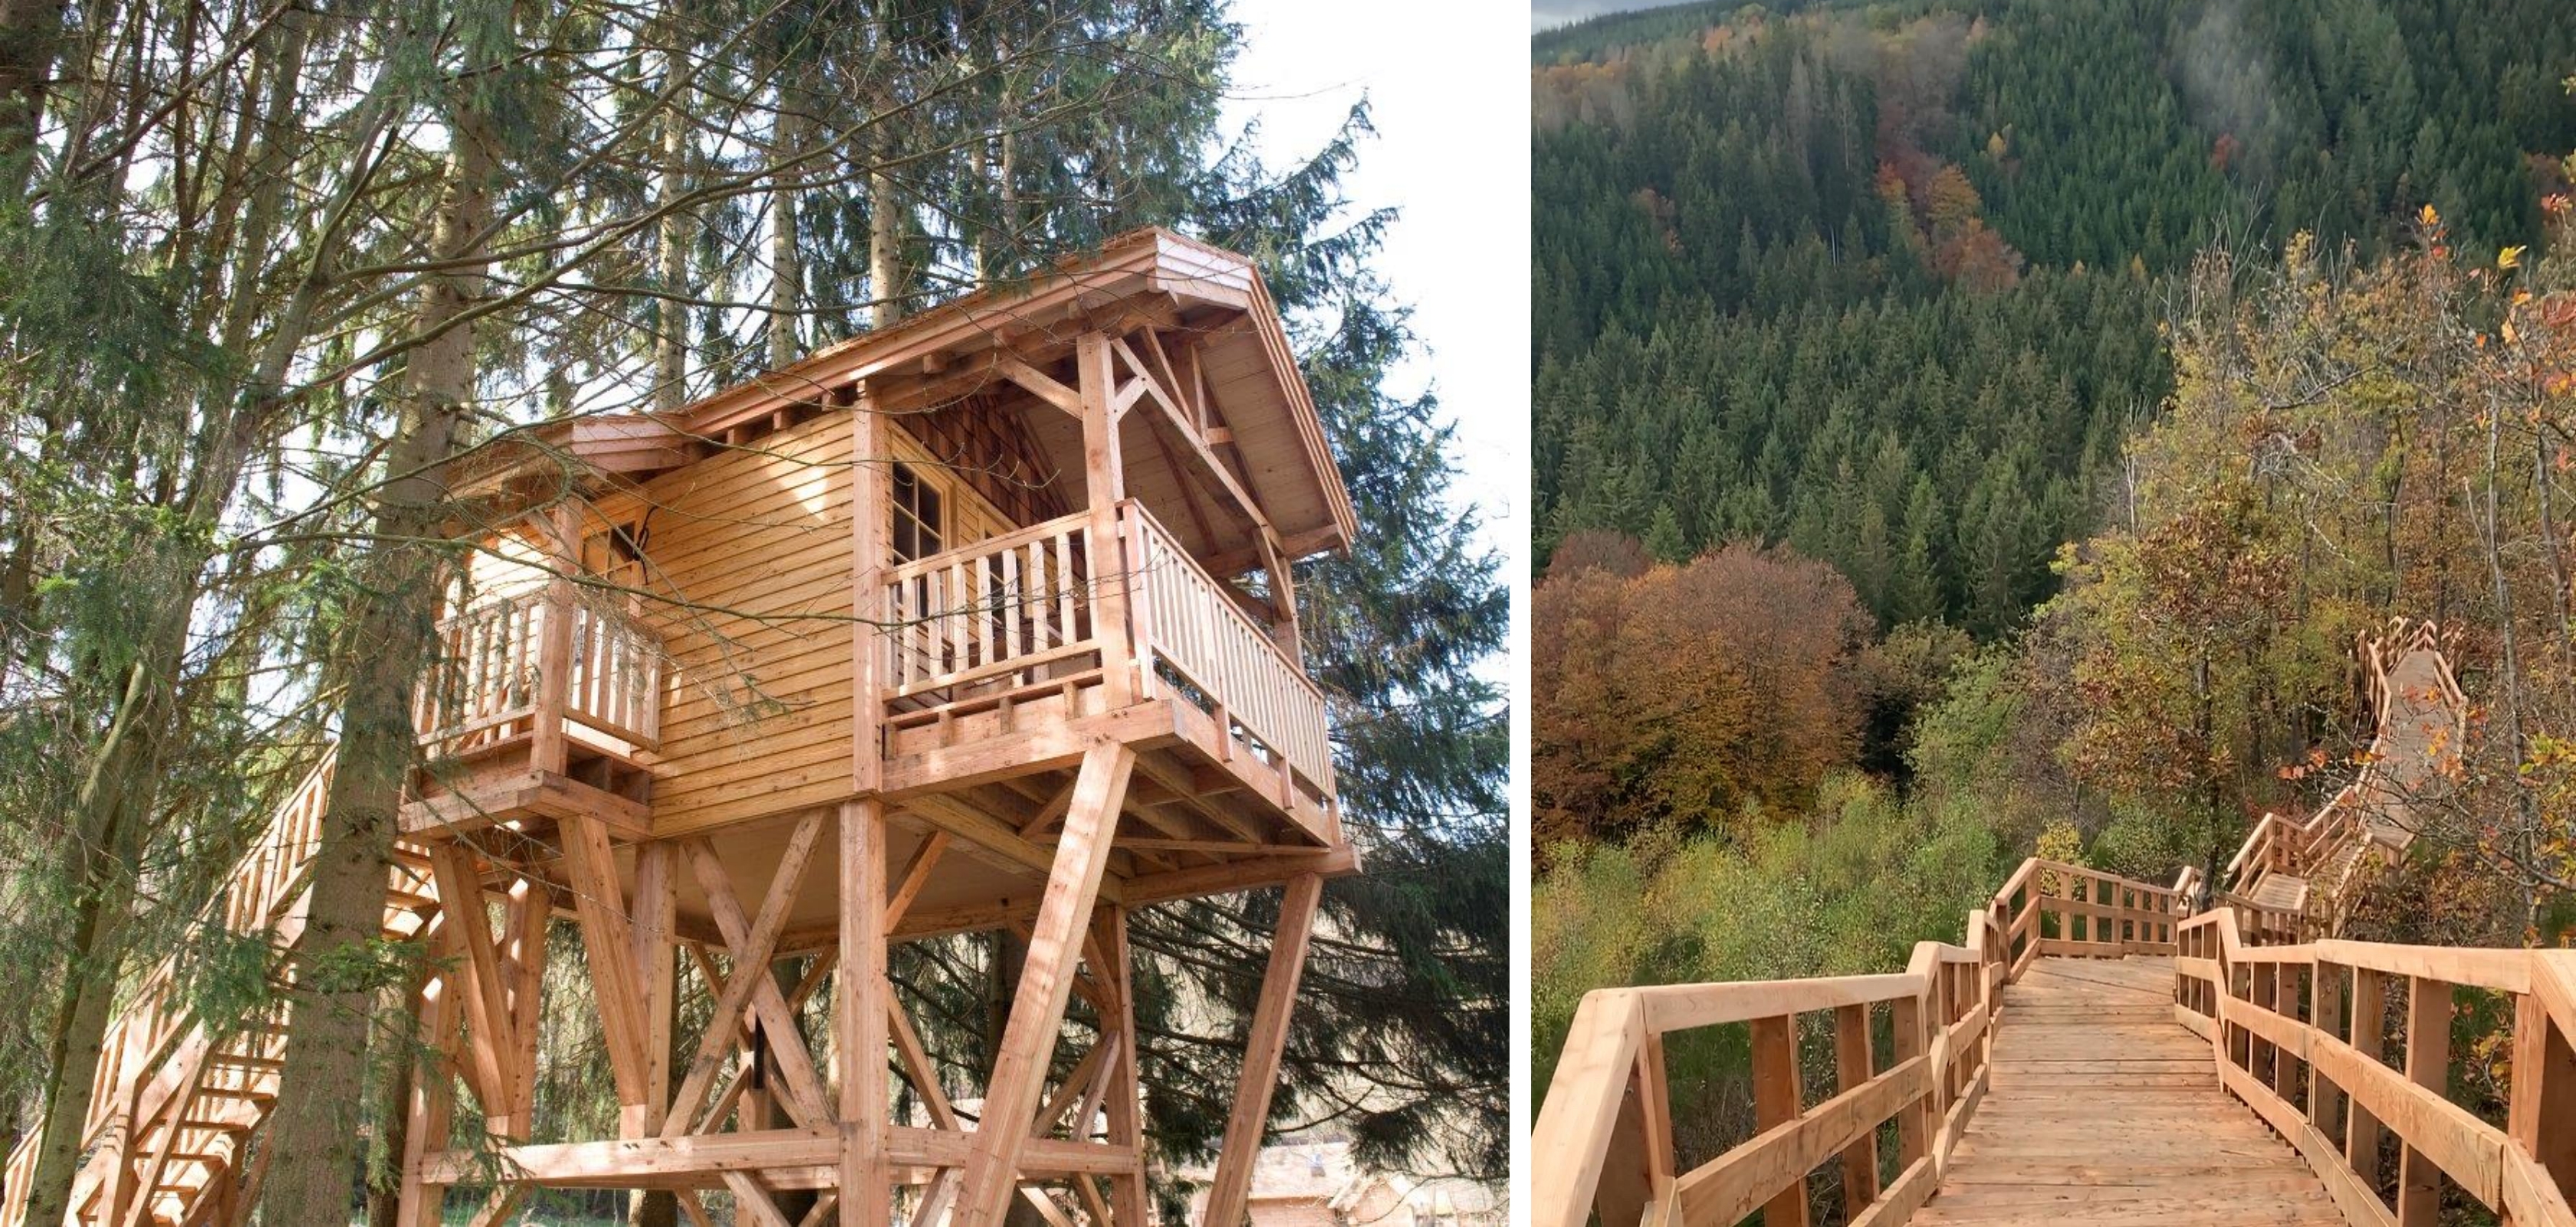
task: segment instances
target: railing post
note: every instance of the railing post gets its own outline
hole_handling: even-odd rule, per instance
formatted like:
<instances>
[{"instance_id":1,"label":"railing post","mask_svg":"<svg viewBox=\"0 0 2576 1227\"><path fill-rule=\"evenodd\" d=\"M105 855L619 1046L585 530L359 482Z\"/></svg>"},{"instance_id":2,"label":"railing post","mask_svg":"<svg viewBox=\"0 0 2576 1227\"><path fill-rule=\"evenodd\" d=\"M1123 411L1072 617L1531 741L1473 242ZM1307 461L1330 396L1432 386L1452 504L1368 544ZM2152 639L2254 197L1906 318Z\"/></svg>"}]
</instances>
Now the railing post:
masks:
<instances>
[{"instance_id":1,"label":"railing post","mask_svg":"<svg viewBox=\"0 0 2576 1227\"><path fill-rule=\"evenodd\" d=\"M1750 1026L1757 1130L1767 1130L1795 1119L1801 1110L1796 1047L1796 1015L1781 1015L1751 1020ZM1771 1200L1764 1209L1765 1227L1807 1227L1809 1218L1805 1180L1798 1179Z\"/></svg>"},{"instance_id":2,"label":"railing post","mask_svg":"<svg viewBox=\"0 0 2576 1227\"><path fill-rule=\"evenodd\" d=\"M2385 1026L2385 974L2370 968L2355 966L2353 984L2350 1046L2363 1056L2377 1062L2381 1056ZM2380 1167L2379 1152L2383 1126L2357 1098L2350 1102L2346 1133L2346 1154L2348 1162L2365 1187L2376 1187Z\"/></svg>"},{"instance_id":3,"label":"railing post","mask_svg":"<svg viewBox=\"0 0 2576 1227\"><path fill-rule=\"evenodd\" d=\"M1898 1113L1899 1171L1930 1154L1931 1130L1929 1126L1937 1096L1937 1079L1926 1079L1927 1090L1923 1095L1903 1106ZM1897 997L1892 1002L1893 1058L1899 1064L1927 1054L1927 1034L1923 1005L1925 993Z\"/></svg>"},{"instance_id":4,"label":"railing post","mask_svg":"<svg viewBox=\"0 0 2576 1227\"><path fill-rule=\"evenodd\" d=\"M1838 1092L1848 1092L1866 1083L1874 1075L1869 1030L1869 1007L1857 1004L1835 1008L1835 1039ZM1875 1129L1871 1129L1849 1146L1842 1154L1842 1177L1847 1220L1878 1197L1878 1167Z\"/></svg>"},{"instance_id":5,"label":"railing post","mask_svg":"<svg viewBox=\"0 0 2576 1227\"><path fill-rule=\"evenodd\" d=\"M2517 998L2508 1134L2564 1190L2576 1190L2576 1038L2554 1024L2541 995L2546 985L2571 998L2576 998L2576 975L2561 974L2543 955L2532 957L2532 989Z\"/></svg>"},{"instance_id":6,"label":"railing post","mask_svg":"<svg viewBox=\"0 0 2576 1227\"><path fill-rule=\"evenodd\" d=\"M2450 1029L2454 994L2451 984L2418 976L2410 978L2407 1019L2406 1074L2408 1080L2439 1095L2447 1089ZM2400 1227L2432 1227L2438 1221L2442 1172L2432 1159L2410 1143L2403 1148L2397 1216Z\"/></svg>"},{"instance_id":7,"label":"railing post","mask_svg":"<svg viewBox=\"0 0 2576 1227\"><path fill-rule=\"evenodd\" d=\"M2343 968L2320 960L2311 965L2311 1029L2328 1037L2340 1038L2336 1032L2344 1017ZM2345 1101L2346 1094L2334 1081L2318 1072L2312 1060L2309 1066L2308 1115L2312 1123L2333 1120L2335 1106Z\"/></svg>"}]
</instances>

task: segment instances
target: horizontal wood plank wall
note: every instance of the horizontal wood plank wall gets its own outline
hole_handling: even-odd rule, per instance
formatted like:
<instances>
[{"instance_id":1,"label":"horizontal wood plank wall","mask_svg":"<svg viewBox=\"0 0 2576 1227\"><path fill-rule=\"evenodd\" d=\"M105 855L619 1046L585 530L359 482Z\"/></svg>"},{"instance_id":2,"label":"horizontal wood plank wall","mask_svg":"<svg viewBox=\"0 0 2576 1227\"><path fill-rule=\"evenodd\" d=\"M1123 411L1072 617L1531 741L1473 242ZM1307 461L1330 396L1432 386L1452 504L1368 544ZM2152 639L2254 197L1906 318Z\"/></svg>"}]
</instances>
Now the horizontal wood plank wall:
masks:
<instances>
[{"instance_id":1,"label":"horizontal wood plank wall","mask_svg":"<svg viewBox=\"0 0 2576 1227\"><path fill-rule=\"evenodd\" d=\"M668 836L842 799L851 790L852 652L850 414L831 413L648 482L635 509L646 517L645 552L654 569L642 618L661 637L671 659L652 802L657 833ZM625 514L621 499L602 507L615 517Z\"/></svg>"}]
</instances>

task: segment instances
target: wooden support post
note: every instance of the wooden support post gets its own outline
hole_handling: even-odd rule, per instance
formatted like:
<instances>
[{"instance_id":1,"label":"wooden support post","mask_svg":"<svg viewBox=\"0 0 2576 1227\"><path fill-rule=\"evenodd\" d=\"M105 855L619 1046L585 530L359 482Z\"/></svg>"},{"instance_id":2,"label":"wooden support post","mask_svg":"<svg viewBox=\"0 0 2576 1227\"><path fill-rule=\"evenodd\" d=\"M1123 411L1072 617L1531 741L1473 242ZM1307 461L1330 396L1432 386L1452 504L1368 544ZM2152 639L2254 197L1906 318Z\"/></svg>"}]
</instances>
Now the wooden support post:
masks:
<instances>
[{"instance_id":1,"label":"wooden support post","mask_svg":"<svg viewBox=\"0 0 2576 1227\"><path fill-rule=\"evenodd\" d=\"M632 963L640 983L643 1056L643 1102L621 1111L620 1136L625 1139L658 1136L670 1104L672 1039L676 1007L677 946L675 942L678 856L674 844L655 842L637 846L631 923Z\"/></svg>"},{"instance_id":2,"label":"wooden support post","mask_svg":"<svg viewBox=\"0 0 2576 1227\"><path fill-rule=\"evenodd\" d=\"M2347 970L2320 960L2311 967L2311 1026L2325 1035L2339 1038L2339 1026L2345 1019L2343 983ZM2309 1075L2307 1116L2322 1132L2327 1123L2334 1120L2346 1098L2345 1093L2329 1078L2319 1072L2312 1060L2308 1068Z\"/></svg>"},{"instance_id":3,"label":"wooden support post","mask_svg":"<svg viewBox=\"0 0 2576 1227\"><path fill-rule=\"evenodd\" d=\"M2276 1012L2286 1017L2296 1018L2298 1014L2298 970L2295 964L2276 963L2271 965L2274 970L2274 996ZM2292 1100L2299 1078L2298 1059L2294 1054L2275 1045L2272 1057L2273 1062L2271 1087L2285 1102Z\"/></svg>"},{"instance_id":4,"label":"wooden support post","mask_svg":"<svg viewBox=\"0 0 2576 1227\"><path fill-rule=\"evenodd\" d=\"M419 1035L428 1055L414 1075L401 1167L396 1219L397 1227L441 1227L446 1186L423 1183L423 1162L430 1153L446 1148L450 1132L454 1058L457 1052L457 1022L453 1013L453 988L443 976L433 975L426 979L418 1008ZM438 924L446 924L444 912Z\"/></svg>"},{"instance_id":5,"label":"wooden support post","mask_svg":"<svg viewBox=\"0 0 2576 1227\"><path fill-rule=\"evenodd\" d=\"M1243 1227L1253 1168L1259 1151L1322 884L1320 876L1309 874L1293 879L1285 888L1262 991L1246 1043L1246 1055L1217 1165L1212 1177L1201 1227Z\"/></svg>"},{"instance_id":6,"label":"wooden support post","mask_svg":"<svg viewBox=\"0 0 2576 1227\"><path fill-rule=\"evenodd\" d=\"M1757 1130L1768 1130L1795 1119L1801 1110L1796 1048L1796 1016L1780 1015L1752 1020L1750 1026ZM1767 1203L1764 1210L1765 1227L1806 1227L1810 1220L1804 1172Z\"/></svg>"},{"instance_id":7,"label":"wooden support post","mask_svg":"<svg viewBox=\"0 0 2576 1227\"><path fill-rule=\"evenodd\" d=\"M1112 905L1100 909L1097 944L1106 965L1099 969L1107 979L1115 1007L1109 1022L1121 1038L1111 1073L1106 1109L1109 1142L1140 1157L1137 1168L1111 1176L1110 1206L1115 1227L1148 1227L1148 1200L1141 1160L1144 1150L1139 1045L1135 1022L1133 966L1128 934L1128 911L1123 907Z\"/></svg>"},{"instance_id":8,"label":"wooden support post","mask_svg":"<svg viewBox=\"0 0 2576 1227\"><path fill-rule=\"evenodd\" d=\"M892 638L869 622L887 616L881 576L888 560L892 512L889 425L864 382L856 390L853 430L853 606L860 620L853 628L854 700L852 781L855 793L866 796L881 787L883 766L884 675Z\"/></svg>"},{"instance_id":9,"label":"wooden support post","mask_svg":"<svg viewBox=\"0 0 2576 1227\"><path fill-rule=\"evenodd\" d=\"M558 573L548 581L541 615L537 682L532 723L531 765L538 769L559 774L567 770L569 749L563 731L568 704L573 644L573 602L576 590L571 576L579 571L579 536L583 518L578 501L568 497L556 503L539 532L545 540L546 563Z\"/></svg>"},{"instance_id":10,"label":"wooden support post","mask_svg":"<svg viewBox=\"0 0 2576 1227\"><path fill-rule=\"evenodd\" d=\"M1869 1006L1856 1003L1835 1008L1835 1039L1838 1092L1849 1092L1868 1082L1874 1074L1869 1031ZM1847 1218L1855 1216L1878 1197L1877 1131L1871 1128L1842 1153L1842 1177Z\"/></svg>"},{"instance_id":11,"label":"wooden support post","mask_svg":"<svg viewBox=\"0 0 2576 1227\"><path fill-rule=\"evenodd\" d=\"M2409 1081L2440 1095L2447 1089L2450 1029L2454 1000L2453 985L2419 976L2410 978L2407 1019L2406 1074ZM2400 1227L2429 1227L2438 1222L2442 1173L2432 1158L2410 1144L2403 1147L2397 1217Z\"/></svg>"},{"instance_id":12,"label":"wooden support post","mask_svg":"<svg viewBox=\"0 0 2576 1227\"><path fill-rule=\"evenodd\" d=\"M1033 1132L1033 1120L1070 991L1083 933L1096 901L1136 754L1122 743L1100 741L1087 750L1041 902L994 1070L988 1082L983 1114L962 1177L963 1190L955 1221L962 1227L999 1227L1015 1188L1020 1154Z\"/></svg>"},{"instance_id":13,"label":"wooden support post","mask_svg":"<svg viewBox=\"0 0 2576 1227\"><path fill-rule=\"evenodd\" d=\"M2278 1013L2279 963L2254 963L2250 968L2252 1005ZM2258 1081L2268 1085L2277 1085L2276 1071L2277 1051L2273 1043L2249 1031L2250 1048L2248 1069Z\"/></svg>"},{"instance_id":14,"label":"wooden support post","mask_svg":"<svg viewBox=\"0 0 2576 1227\"><path fill-rule=\"evenodd\" d=\"M1126 557L1118 527L1118 505L1124 497L1123 470L1117 425L1113 415L1114 382L1108 338L1095 331L1079 335L1076 345L1078 389L1081 400L1091 577L1094 589L1092 606L1094 630L1101 646L1104 690L1109 707L1116 709L1133 701L1139 686L1128 614L1130 585L1137 582L1142 559Z\"/></svg>"},{"instance_id":15,"label":"wooden support post","mask_svg":"<svg viewBox=\"0 0 2576 1227\"><path fill-rule=\"evenodd\" d=\"M564 817L559 824L579 929L584 942L622 1119L631 1109L639 1118L646 1099L644 1037L651 1030L642 1016L644 1005L633 958L631 927L604 822L585 814Z\"/></svg>"},{"instance_id":16,"label":"wooden support post","mask_svg":"<svg viewBox=\"0 0 2576 1227\"><path fill-rule=\"evenodd\" d=\"M508 893L501 969L512 1017L508 1096L510 1117L524 1133L532 1121L535 1101L542 983L551 910L549 894L524 877L513 882Z\"/></svg>"},{"instance_id":17,"label":"wooden support post","mask_svg":"<svg viewBox=\"0 0 2576 1227\"><path fill-rule=\"evenodd\" d=\"M843 1217L852 1223L883 1227L892 1211L892 1184L887 1145L890 1122L890 1090L887 1079L891 995L887 972L887 833L883 803L872 798L844 804L839 812L840 962L834 977L839 1136L840 1140L838 1185Z\"/></svg>"},{"instance_id":18,"label":"wooden support post","mask_svg":"<svg viewBox=\"0 0 2576 1227\"><path fill-rule=\"evenodd\" d=\"M1933 1091L1928 1088L1922 1096L1903 1106L1897 1114L1899 1126L1899 1171L1929 1155L1937 1108ZM1892 1000L1893 1060L1899 1064L1927 1053L1927 1038L1921 997L1909 995Z\"/></svg>"},{"instance_id":19,"label":"wooden support post","mask_svg":"<svg viewBox=\"0 0 2576 1227\"><path fill-rule=\"evenodd\" d=\"M2351 1046L2365 1057L2378 1061L2384 1045L2385 1013L2385 973L2367 968L2355 967L2352 1000ZM2346 1159L2365 1186L2375 1188L2380 1170L2379 1154L2382 1126L2358 1098L2349 1103L2346 1134Z\"/></svg>"}]
</instances>

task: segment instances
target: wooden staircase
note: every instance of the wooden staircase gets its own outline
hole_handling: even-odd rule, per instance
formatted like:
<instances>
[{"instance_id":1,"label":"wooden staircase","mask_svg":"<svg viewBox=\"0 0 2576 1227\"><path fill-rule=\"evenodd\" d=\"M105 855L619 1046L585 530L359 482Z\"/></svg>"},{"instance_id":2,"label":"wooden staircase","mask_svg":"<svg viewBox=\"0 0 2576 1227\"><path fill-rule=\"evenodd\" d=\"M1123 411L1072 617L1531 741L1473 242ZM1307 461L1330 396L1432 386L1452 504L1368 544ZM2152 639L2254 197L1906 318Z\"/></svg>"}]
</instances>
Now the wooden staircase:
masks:
<instances>
[{"instance_id":1,"label":"wooden staircase","mask_svg":"<svg viewBox=\"0 0 2576 1227\"><path fill-rule=\"evenodd\" d=\"M110 1023L83 1133L84 1162L75 1179L66 1227L220 1227L236 1222L255 1200L266 1151L252 1144L274 1103L285 1054L284 1006L215 1028L195 1016L177 995L175 955L157 966ZM207 920L235 934L263 936L270 943L272 978L292 976L283 954L302 936L310 876L335 759L326 757L282 804L211 907ZM425 859L406 847L389 877L384 934L396 941L424 937L436 923L437 901ZM26 1227L22 1193L33 1173L39 1137L30 1134L9 1158L0 1227Z\"/></svg>"},{"instance_id":2,"label":"wooden staircase","mask_svg":"<svg viewBox=\"0 0 2576 1227\"><path fill-rule=\"evenodd\" d=\"M2433 625L2398 622L2383 636L2365 638L2357 653L2370 670L2378 725L2358 776L2303 823L2267 813L2226 868L2220 900L2255 914L2293 917L2301 933L2339 933L2349 906L2345 891L2368 853L2392 857L2411 844L2419 827L2416 806L2437 794L2457 761L2468 709Z\"/></svg>"},{"instance_id":3,"label":"wooden staircase","mask_svg":"<svg viewBox=\"0 0 2576 1227\"><path fill-rule=\"evenodd\" d=\"M2331 940L2268 942L2278 929L2239 930L2237 907L2177 920L2170 891L2069 866L2026 861L1988 909L1968 913L1965 945L1920 942L1905 972L1793 980L1607 988L1587 995L1574 1020L1531 1138L1533 1227L1725 1227L1760 1211L1766 1227L1810 1227L1811 1187L1837 1180L1850 1227L1928 1224L2226 1227L2241 1223L2405 1227L2442 1221L2444 1200L2465 1196L2508 1227L2576 1227L2576 951L2440 949ZM1739 1025L1751 1044L1753 1135L1691 1167L1677 1153L1667 1036ZM2468 1017L2505 1021L2473 1041L2511 1053L2501 1125L2461 1108L2447 1093L2452 1037L2464 990L2501 1006ZM1832 1081L1820 1095L1799 1057L1831 1039Z\"/></svg>"}]
</instances>

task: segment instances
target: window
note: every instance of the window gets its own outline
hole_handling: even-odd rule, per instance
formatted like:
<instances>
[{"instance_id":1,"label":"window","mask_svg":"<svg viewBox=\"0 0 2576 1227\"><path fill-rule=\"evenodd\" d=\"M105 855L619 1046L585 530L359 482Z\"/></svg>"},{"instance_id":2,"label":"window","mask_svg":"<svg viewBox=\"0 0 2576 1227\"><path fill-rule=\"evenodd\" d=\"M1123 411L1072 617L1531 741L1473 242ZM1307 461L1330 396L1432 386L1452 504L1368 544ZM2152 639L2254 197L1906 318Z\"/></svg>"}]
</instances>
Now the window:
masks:
<instances>
[{"instance_id":1,"label":"window","mask_svg":"<svg viewBox=\"0 0 2576 1227\"><path fill-rule=\"evenodd\" d=\"M945 532L942 494L932 484L922 481L909 464L895 463L892 467L893 530L892 553L894 562L906 562L941 552L944 548Z\"/></svg>"},{"instance_id":2,"label":"window","mask_svg":"<svg viewBox=\"0 0 2576 1227\"><path fill-rule=\"evenodd\" d=\"M584 576L624 587L639 587L644 577L644 531L639 522L627 521L588 535L583 539L579 562Z\"/></svg>"}]
</instances>

